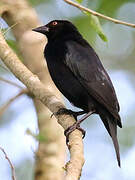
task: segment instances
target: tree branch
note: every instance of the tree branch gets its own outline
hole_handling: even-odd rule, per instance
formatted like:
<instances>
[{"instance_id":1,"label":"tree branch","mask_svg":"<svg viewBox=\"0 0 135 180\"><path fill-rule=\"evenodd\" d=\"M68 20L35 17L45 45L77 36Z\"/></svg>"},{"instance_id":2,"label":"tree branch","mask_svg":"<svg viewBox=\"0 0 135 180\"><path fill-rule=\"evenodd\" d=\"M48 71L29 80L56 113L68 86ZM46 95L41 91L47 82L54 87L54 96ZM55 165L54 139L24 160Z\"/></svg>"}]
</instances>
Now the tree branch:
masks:
<instances>
[{"instance_id":1,"label":"tree branch","mask_svg":"<svg viewBox=\"0 0 135 180\"><path fill-rule=\"evenodd\" d=\"M81 10L81 11L85 11L91 13L92 15L100 17L104 19L112 22L118 24L129 26L135 28L135 24L130 23L119 20L109 17L97 12L83 6L70 0L64 0L65 2Z\"/></svg>"},{"instance_id":2,"label":"tree branch","mask_svg":"<svg viewBox=\"0 0 135 180\"><path fill-rule=\"evenodd\" d=\"M5 103L1 108L0 106L0 117L2 115L11 104L13 102L19 97L24 94L25 94L29 93L27 89L24 89L21 91L7 102L6 101L6 105Z\"/></svg>"},{"instance_id":3,"label":"tree branch","mask_svg":"<svg viewBox=\"0 0 135 180\"><path fill-rule=\"evenodd\" d=\"M10 48L3 37L1 31L0 34L0 57L5 64L11 71L21 82L25 84L29 91L45 105L49 108L52 113L58 112L57 111L61 108L65 108L65 106L48 90L45 87L41 82L37 76L35 75L24 66L13 51ZM79 179L84 162L83 149L82 134L80 131L76 130L70 134L69 139L69 143L70 159L69 163L67 163L66 169L67 174L65 179L68 180L77 180ZM75 119L68 115L62 115L60 116L56 116L57 120L58 118L58 122L65 130L75 122Z\"/></svg>"},{"instance_id":4,"label":"tree branch","mask_svg":"<svg viewBox=\"0 0 135 180\"><path fill-rule=\"evenodd\" d=\"M1 146L0 149L3 153L5 156L5 157L9 163L9 164L11 168L12 176L12 180L16 180L15 174L15 170L13 165L11 161L7 155L5 151Z\"/></svg>"},{"instance_id":5,"label":"tree branch","mask_svg":"<svg viewBox=\"0 0 135 180\"><path fill-rule=\"evenodd\" d=\"M31 29L40 25L40 22L38 18L37 14L33 8L29 5L28 0L0 0L2 2L10 8L2 14L3 19L4 19L11 29L17 44L18 49L23 59L23 63L31 72L35 73L44 84L46 88L51 89L53 94L54 94L62 100L63 100L61 94L56 87L50 77L46 63L42 52L47 40L44 36L32 32ZM61 167L63 167L65 163L66 154L66 150L65 139L63 132L63 128L58 124L56 118L54 117L50 119L51 113L46 106L37 99L33 97L33 100L35 107L38 125L39 132L47 137L47 141L39 141L38 149L37 149L35 158L35 162L34 179L37 180L46 180L44 179L50 180L55 176L55 180L63 180L65 173ZM52 146L55 147L52 154Z\"/></svg>"},{"instance_id":6,"label":"tree branch","mask_svg":"<svg viewBox=\"0 0 135 180\"><path fill-rule=\"evenodd\" d=\"M23 87L19 85L18 84L8 80L2 77L0 77L0 81L2 81L16 87L22 89Z\"/></svg>"}]
</instances>

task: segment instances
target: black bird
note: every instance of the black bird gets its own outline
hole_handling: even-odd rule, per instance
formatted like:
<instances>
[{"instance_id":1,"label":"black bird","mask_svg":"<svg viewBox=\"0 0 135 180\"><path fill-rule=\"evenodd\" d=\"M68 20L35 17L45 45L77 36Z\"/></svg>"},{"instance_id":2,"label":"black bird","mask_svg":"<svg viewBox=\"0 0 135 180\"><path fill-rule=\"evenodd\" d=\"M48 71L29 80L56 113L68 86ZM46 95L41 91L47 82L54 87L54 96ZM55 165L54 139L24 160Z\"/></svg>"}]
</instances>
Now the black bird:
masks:
<instances>
[{"instance_id":1,"label":"black bird","mask_svg":"<svg viewBox=\"0 0 135 180\"><path fill-rule=\"evenodd\" d=\"M99 114L99 115L112 139L115 148L118 164L120 167L120 160L119 147L117 137L117 125L122 128L121 120L119 114L119 105L114 88L110 79L99 58L94 50L82 36L78 31L76 27L70 22L65 20L55 20L45 25L32 30L43 34L47 36L48 42L45 48L44 55L46 59L48 68L53 81L61 92L73 105L82 109L84 111L78 112L73 112L70 110L62 110L57 113L70 113L74 115L86 114L82 119L78 121L71 127L66 131L67 134L72 131L76 128L82 130L79 125L84 119L94 113Z\"/></svg>"}]
</instances>

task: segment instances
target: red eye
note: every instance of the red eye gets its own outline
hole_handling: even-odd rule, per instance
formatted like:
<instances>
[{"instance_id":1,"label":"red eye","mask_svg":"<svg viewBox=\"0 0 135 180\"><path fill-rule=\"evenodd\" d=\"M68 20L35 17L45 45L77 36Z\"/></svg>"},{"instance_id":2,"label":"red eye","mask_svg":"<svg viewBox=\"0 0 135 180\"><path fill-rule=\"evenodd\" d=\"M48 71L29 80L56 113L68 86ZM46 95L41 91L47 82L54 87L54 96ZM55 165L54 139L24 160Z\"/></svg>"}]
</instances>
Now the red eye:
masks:
<instances>
[{"instance_id":1,"label":"red eye","mask_svg":"<svg viewBox=\"0 0 135 180\"><path fill-rule=\"evenodd\" d=\"M52 22L53 27L54 26L58 24L57 21L53 21L55 22Z\"/></svg>"}]
</instances>

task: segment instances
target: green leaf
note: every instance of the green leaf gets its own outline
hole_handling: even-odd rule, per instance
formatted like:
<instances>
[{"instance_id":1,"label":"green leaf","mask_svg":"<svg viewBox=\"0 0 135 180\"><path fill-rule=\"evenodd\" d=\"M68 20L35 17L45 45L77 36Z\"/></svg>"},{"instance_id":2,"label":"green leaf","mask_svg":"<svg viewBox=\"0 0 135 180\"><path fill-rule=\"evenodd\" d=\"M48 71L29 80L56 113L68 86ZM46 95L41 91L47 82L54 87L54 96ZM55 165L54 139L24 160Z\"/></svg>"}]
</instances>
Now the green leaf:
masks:
<instances>
[{"instance_id":1,"label":"green leaf","mask_svg":"<svg viewBox=\"0 0 135 180\"><path fill-rule=\"evenodd\" d=\"M28 0L29 3L33 6L37 6L44 3L49 3L50 4L54 3L54 0Z\"/></svg>"},{"instance_id":2,"label":"green leaf","mask_svg":"<svg viewBox=\"0 0 135 180\"><path fill-rule=\"evenodd\" d=\"M85 11L83 11L86 15L90 17L90 24L100 37L103 41L107 42L108 40L102 29L101 24L100 26L100 22L98 18L98 17L95 16Z\"/></svg>"},{"instance_id":3,"label":"green leaf","mask_svg":"<svg viewBox=\"0 0 135 180\"><path fill-rule=\"evenodd\" d=\"M45 0L28 0L28 1L32 6L36 6L42 3L45 3L47 1Z\"/></svg>"},{"instance_id":4,"label":"green leaf","mask_svg":"<svg viewBox=\"0 0 135 180\"><path fill-rule=\"evenodd\" d=\"M127 4L125 3L135 2L134 0L114 0L110 1L106 0L100 0L100 3L99 3L97 8L96 11L111 17L113 17L117 16L116 14L119 10L120 7L123 7L121 6ZM90 7L91 7L90 3L87 5ZM87 1L89 2L91 1Z\"/></svg>"},{"instance_id":5,"label":"green leaf","mask_svg":"<svg viewBox=\"0 0 135 180\"><path fill-rule=\"evenodd\" d=\"M7 32L8 28L2 28L0 29L3 35Z\"/></svg>"},{"instance_id":6,"label":"green leaf","mask_svg":"<svg viewBox=\"0 0 135 180\"><path fill-rule=\"evenodd\" d=\"M9 46L16 52L18 51L18 50L17 46L16 41L9 39L11 40L7 39L9 40L6 40Z\"/></svg>"},{"instance_id":7,"label":"green leaf","mask_svg":"<svg viewBox=\"0 0 135 180\"><path fill-rule=\"evenodd\" d=\"M35 138L40 142L48 142L47 136L46 138L45 135L44 135L40 133L41 134L38 134Z\"/></svg>"},{"instance_id":8,"label":"green leaf","mask_svg":"<svg viewBox=\"0 0 135 180\"><path fill-rule=\"evenodd\" d=\"M82 3L83 0L75 0L79 3Z\"/></svg>"},{"instance_id":9,"label":"green leaf","mask_svg":"<svg viewBox=\"0 0 135 180\"><path fill-rule=\"evenodd\" d=\"M31 136L37 140L37 141L42 142L48 142L48 138L43 134L39 133L40 134L36 134L30 131L32 130L28 129L26 130L26 134Z\"/></svg>"},{"instance_id":10,"label":"green leaf","mask_svg":"<svg viewBox=\"0 0 135 180\"><path fill-rule=\"evenodd\" d=\"M16 41L9 39L6 40L6 41L8 44L14 51L21 60L23 59L19 51Z\"/></svg>"}]
</instances>

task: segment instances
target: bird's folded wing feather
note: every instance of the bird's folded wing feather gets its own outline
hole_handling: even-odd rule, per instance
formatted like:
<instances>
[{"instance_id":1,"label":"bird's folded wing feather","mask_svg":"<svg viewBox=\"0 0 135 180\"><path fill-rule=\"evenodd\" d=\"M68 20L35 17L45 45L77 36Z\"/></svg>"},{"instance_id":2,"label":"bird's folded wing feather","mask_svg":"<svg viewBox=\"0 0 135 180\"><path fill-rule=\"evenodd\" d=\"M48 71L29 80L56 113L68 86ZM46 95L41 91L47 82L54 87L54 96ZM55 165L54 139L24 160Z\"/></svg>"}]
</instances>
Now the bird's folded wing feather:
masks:
<instances>
[{"instance_id":1,"label":"bird's folded wing feather","mask_svg":"<svg viewBox=\"0 0 135 180\"><path fill-rule=\"evenodd\" d=\"M103 67L98 57L92 48L88 45L84 46L81 44L75 41L68 41L66 44L68 49L66 55L64 62L69 68L80 82L85 88L91 96L95 99L107 109L115 118L119 119L118 110L119 112L119 107L115 92L113 86L109 77L107 73Z\"/></svg>"}]
</instances>

